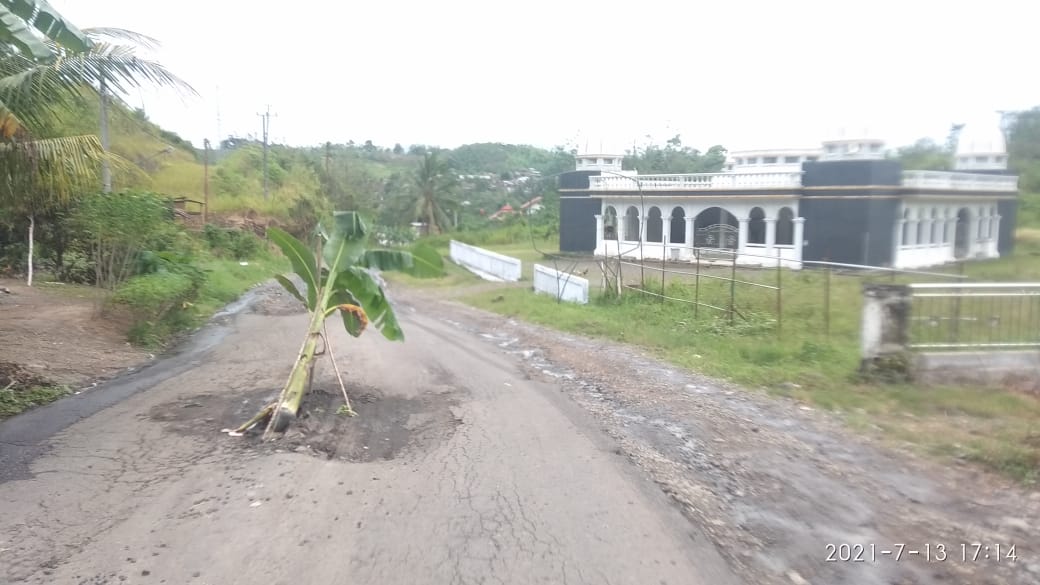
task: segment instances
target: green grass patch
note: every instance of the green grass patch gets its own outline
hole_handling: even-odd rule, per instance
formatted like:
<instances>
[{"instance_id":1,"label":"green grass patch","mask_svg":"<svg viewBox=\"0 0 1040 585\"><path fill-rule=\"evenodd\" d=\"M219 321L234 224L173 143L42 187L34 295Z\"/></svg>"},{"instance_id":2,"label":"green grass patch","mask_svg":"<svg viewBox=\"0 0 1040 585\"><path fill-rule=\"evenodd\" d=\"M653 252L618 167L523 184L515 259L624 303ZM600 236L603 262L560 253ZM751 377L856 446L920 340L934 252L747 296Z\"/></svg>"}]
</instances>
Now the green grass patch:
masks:
<instances>
[{"instance_id":1,"label":"green grass patch","mask_svg":"<svg viewBox=\"0 0 1040 585\"><path fill-rule=\"evenodd\" d=\"M235 300L243 293L257 284L272 279L275 274L288 272L290 268L287 259L265 252L250 260L241 261L209 257L199 261L195 264L206 273L207 277L201 288L194 306L195 322L203 321L227 304Z\"/></svg>"},{"instance_id":2,"label":"green grass patch","mask_svg":"<svg viewBox=\"0 0 1040 585\"><path fill-rule=\"evenodd\" d=\"M444 262L445 275L438 278L417 278L404 273L394 271L382 273L382 278L391 283L397 283L407 286L428 289L439 289L443 290L473 285L485 282L472 273L452 262L446 255L446 251L440 251L445 255Z\"/></svg>"},{"instance_id":3,"label":"green grass patch","mask_svg":"<svg viewBox=\"0 0 1040 585\"><path fill-rule=\"evenodd\" d=\"M58 385L37 385L24 388L13 386L5 389L0 387L0 419L12 416L34 407L44 405L71 393L69 387Z\"/></svg>"}]
</instances>

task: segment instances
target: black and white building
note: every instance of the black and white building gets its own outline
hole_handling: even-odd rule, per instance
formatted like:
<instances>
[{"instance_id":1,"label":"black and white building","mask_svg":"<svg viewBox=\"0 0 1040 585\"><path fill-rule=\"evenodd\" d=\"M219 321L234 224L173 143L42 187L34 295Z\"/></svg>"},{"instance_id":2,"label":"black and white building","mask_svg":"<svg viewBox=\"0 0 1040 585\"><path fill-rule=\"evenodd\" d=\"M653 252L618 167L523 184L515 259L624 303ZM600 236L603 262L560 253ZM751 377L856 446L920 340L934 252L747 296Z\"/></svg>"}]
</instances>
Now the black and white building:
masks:
<instances>
[{"instance_id":1,"label":"black and white building","mask_svg":"<svg viewBox=\"0 0 1040 585\"><path fill-rule=\"evenodd\" d=\"M1017 177L1008 173L1006 148L1000 127L966 127L961 133L953 171L924 171L902 168L898 161L885 158L884 142L875 138L845 138L824 142L822 148L731 152L723 173L646 175L623 169L621 154L582 154L577 157L576 170L560 176L561 209L560 222L561 250L607 256L688 261L694 259L693 247L725 249L737 254L737 263L748 265L775 265L778 258L786 266L799 269L804 261L816 260L904 268L927 267L960 260L997 258L1012 251L1017 201Z\"/></svg>"}]
</instances>

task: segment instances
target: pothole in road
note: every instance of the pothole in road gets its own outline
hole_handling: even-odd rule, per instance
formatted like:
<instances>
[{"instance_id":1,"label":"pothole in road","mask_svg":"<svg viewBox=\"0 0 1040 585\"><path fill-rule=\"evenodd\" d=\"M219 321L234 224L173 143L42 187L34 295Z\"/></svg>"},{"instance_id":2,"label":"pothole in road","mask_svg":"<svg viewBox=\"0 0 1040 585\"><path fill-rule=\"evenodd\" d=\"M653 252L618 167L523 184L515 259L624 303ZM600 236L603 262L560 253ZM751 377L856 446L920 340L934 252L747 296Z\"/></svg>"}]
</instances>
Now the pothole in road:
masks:
<instances>
[{"instance_id":1,"label":"pothole in road","mask_svg":"<svg viewBox=\"0 0 1040 585\"><path fill-rule=\"evenodd\" d=\"M434 392L422 393L414 397L384 395L374 388L354 388L351 398L356 418L336 413L344 402L338 388L315 385L306 397L299 417L282 437L269 443L261 442L262 429L250 433L244 437L227 439L242 448L271 452L278 451L293 451L322 458L361 462L398 459L409 454L428 452L451 437L461 421L454 415L453 408L457 403L450 394ZM233 396L209 394L186 397L154 407L149 414L150 419L162 422L173 432L198 436L215 436L221 429L233 427L252 417L260 408L276 399L279 390L266 389Z\"/></svg>"}]
</instances>

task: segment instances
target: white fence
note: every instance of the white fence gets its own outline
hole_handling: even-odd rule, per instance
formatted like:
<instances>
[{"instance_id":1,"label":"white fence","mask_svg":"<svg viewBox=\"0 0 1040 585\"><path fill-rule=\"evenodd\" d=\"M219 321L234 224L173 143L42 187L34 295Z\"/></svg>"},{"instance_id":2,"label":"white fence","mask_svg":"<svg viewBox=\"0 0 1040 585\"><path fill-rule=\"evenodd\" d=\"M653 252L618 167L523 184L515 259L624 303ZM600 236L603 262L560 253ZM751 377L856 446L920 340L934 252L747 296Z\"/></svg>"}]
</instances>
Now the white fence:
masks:
<instances>
[{"instance_id":1,"label":"white fence","mask_svg":"<svg viewBox=\"0 0 1040 585\"><path fill-rule=\"evenodd\" d=\"M582 304L587 304L589 296L589 281L584 278L540 265L534 264L534 290L538 293L550 294L560 300Z\"/></svg>"},{"instance_id":2,"label":"white fence","mask_svg":"<svg viewBox=\"0 0 1040 585\"><path fill-rule=\"evenodd\" d=\"M453 240L450 243L450 258L457 264L471 271L486 280L515 282L521 279L521 260Z\"/></svg>"}]
</instances>

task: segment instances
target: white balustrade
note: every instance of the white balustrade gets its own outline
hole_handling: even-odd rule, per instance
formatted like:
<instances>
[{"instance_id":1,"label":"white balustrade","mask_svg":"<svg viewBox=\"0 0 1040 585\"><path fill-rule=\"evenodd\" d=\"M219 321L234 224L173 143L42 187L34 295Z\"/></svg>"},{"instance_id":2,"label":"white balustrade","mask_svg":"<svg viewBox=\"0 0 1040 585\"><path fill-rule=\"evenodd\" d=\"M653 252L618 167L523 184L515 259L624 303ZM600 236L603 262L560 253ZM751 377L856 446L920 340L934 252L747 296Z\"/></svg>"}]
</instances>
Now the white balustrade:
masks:
<instances>
[{"instance_id":1,"label":"white balustrade","mask_svg":"<svg viewBox=\"0 0 1040 585\"><path fill-rule=\"evenodd\" d=\"M904 171L902 177L902 183L904 187L956 190L1013 192L1017 191L1018 177L1014 176L938 171Z\"/></svg>"},{"instance_id":2,"label":"white balustrade","mask_svg":"<svg viewBox=\"0 0 1040 585\"><path fill-rule=\"evenodd\" d=\"M591 191L618 191L623 190L668 191L785 188L796 188L801 186L801 171L796 172L752 173L711 173L660 175L639 175L631 176L605 175L589 177Z\"/></svg>"}]
</instances>

